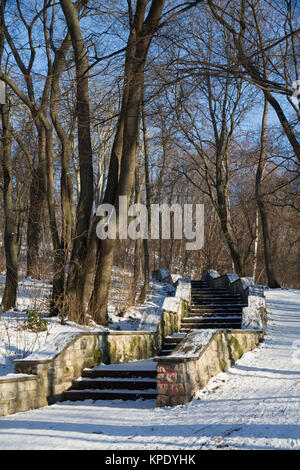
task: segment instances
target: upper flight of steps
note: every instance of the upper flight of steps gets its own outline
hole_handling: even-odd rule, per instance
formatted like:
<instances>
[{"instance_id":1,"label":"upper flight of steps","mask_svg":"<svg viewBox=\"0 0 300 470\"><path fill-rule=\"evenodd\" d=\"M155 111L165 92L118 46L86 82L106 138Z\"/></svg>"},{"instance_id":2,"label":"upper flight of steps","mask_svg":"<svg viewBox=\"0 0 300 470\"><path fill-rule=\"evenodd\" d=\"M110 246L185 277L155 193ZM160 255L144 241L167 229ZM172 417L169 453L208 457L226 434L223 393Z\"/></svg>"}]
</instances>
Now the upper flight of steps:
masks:
<instances>
[{"instance_id":1,"label":"upper flight of steps","mask_svg":"<svg viewBox=\"0 0 300 470\"><path fill-rule=\"evenodd\" d=\"M227 289L211 289L205 281L192 281L192 302L189 316L182 319L181 333L186 333L192 329L206 329L210 328L219 329L224 329L241 328L242 316L242 309L245 305L242 296L230 294Z\"/></svg>"}]
</instances>

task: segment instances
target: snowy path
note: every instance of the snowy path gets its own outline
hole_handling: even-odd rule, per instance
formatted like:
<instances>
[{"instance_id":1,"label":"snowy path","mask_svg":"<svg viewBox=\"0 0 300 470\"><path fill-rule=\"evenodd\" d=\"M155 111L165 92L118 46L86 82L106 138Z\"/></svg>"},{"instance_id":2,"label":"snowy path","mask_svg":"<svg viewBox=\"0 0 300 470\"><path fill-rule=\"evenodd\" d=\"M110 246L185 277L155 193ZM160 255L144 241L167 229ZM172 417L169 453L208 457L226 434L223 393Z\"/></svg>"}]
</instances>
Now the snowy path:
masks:
<instances>
[{"instance_id":1,"label":"snowy path","mask_svg":"<svg viewBox=\"0 0 300 470\"><path fill-rule=\"evenodd\" d=\"M63 403L24 413L20 413L0 419L0 449L152 449L212 449L216 448L251 449L300 449L300 354L293 347L294 341L298 341L300 353L300 290L276 290L267 292L269 319L268 333L264 343L257 349L244 355L234 367L212 379L206 388L198 393L199 400L195 399L187 405L173 408L155 409L155 401L130 403L122 401L89 403Z\"/></svg>"}]
</instances>

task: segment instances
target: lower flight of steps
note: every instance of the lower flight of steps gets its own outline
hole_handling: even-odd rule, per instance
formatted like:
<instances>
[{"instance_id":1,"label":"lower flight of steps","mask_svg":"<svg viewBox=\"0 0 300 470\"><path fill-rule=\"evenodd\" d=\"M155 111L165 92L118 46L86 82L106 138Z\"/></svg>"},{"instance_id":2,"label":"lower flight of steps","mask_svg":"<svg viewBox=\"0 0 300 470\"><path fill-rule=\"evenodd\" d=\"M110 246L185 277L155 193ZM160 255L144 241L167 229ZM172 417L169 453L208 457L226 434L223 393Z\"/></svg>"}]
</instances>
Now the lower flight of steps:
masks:
<instances>
[{"instance_id":1,"label":"lower flight of steps","mask_svg":"<svg viewBox=\"0 0 300 470\"><path fill-rule=\"evenodd\" d=\"M157 395L156 386L156 379L157 375L156 368L156 363L151 360L146 360L133 363L126 363L114 364L110 366L102 366L90 369L84 369L81 377L72 384L71 388L64 393L63 400L73 401L94 400L127 400L150 399L156 399ZM165 338L162 351L160 355L169 355L185 335L180 333Z\"/></svg>"},{"instance_id":2,"label":"lower flight of steps","mask_svg":"<svg viewBox=\"0 0 300 470\"><path fill-rule=\"evenodd\" d=\"M64 393L63 400L77 401L90 400L114 400L118 399L125 400L152 399L156 399L157 394L156 389L156 364L151 361L140 361L140 368L131 368L126 364L120 364L116 367L105 366L101 368L84 369L82 375L78 380L74 381L70 389ZM143 362L145 365L143 369Z\"/></svg>"},{"instance_id":3,"label":"lower flight of steps","mask_svg":"<svg viewBox=\"0 0 300 470\"><path fill-rule=\"evenodd\" d=\"M181 332L186 333L193 329L206 329L210 328L217 329L224 329L241 328L242 316L242 309L245 305L242 296L230 294L227 289L211 289L205 281L192 281L192 301L191 310L189 316L182 319L182 325Z\"/></svg>"}]
</instances>

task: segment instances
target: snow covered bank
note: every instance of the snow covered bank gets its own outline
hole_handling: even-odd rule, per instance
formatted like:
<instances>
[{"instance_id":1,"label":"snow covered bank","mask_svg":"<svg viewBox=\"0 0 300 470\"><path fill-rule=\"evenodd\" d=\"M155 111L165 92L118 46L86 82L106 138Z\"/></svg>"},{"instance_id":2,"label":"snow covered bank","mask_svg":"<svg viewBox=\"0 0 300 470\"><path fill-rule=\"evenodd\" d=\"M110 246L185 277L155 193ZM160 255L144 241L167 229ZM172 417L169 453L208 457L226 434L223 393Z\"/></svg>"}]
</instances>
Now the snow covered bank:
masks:
<instances>
[{"instance_id":1,"label":"snow covered bank","mask_svg":"<svg viewBox=\"0 0 300 470\"><path fill-rule=\"evenodd\" d=\"M124 402L120 401L102 402L61 403L42 409L0 418L0 449L127 449L192 449L300 449L300 427L299 420L300 398L300 366L296 346L300 336L300 291L279 289L266 292L269 321L265 341L256 350L246 353L228 372L220 374L211 380L206 387L197 394L198 398L186 405L172 408L155 408L155 401Z\"/></svg>"},{"instance_id":2,"label":"snow covered bank","mask_svg":"<svg viewBox=\"0 0 300 470\"><path fill-rule=\"evenodd\" d=\"M89 327L81 326L68 320L66 325L61 325L59 317L47 318L48 301L51 294L51 285L47 282L26 278L19 282L19 286L16 309L0 314L0 377L13 373L15 366L12 360L25 358L29 356L33 359L42 358L49 359L59 352L74 338L84 332L91 333L108 330L94 324ZM125 272L114 266L113 273L113 284L110 294L110 304L108 309L109 319L109 329L113 331L133 331L138 329L141 321L146 311L156 319L161 317L164 299L171 294L175 294L175 288L168 284L152 280L149 287L147 298L144 304L127 308L126 312L119 314L116 307L117 303L123 301L124 291L122 287L122 277ZM33 332L23 327L27 317L26 308L34 309L43 314L48 322L47 331ZM4 288L5 277L0 275L0 288ZM141 330L150 330L146 325L142 325ZM31 356L35 352L37 356Z\"/></svg>"}]
</instances>

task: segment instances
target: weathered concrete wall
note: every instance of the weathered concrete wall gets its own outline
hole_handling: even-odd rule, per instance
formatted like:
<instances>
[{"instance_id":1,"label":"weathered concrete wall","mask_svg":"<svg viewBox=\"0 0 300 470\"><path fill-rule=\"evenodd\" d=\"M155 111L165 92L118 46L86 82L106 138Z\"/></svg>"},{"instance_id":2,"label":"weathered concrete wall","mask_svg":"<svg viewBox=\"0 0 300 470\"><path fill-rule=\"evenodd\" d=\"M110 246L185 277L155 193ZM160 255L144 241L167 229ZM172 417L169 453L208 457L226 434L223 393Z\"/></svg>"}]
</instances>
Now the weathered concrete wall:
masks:
<instances>
[{"instance_id":1,"label":"weathered concrete wall","mask_svg":"<svg viewBox=\"0 0 300 470\"><path fill-rule=\"evenodd\" d=\"M110 332L107 336L107 351L108 359L105 363L116 363L125 362L150 358L157 354L160 348L160 343L158 334L151 332L136 332L116 331L114 332Z\"/></svg>"},{"instance_id":2,"label":"weathered concrete wall","mask_svg":"<svg viewBox=\"0 0 300 470\"><path fill-rule=\"evenodd\" d=\"M32 355L33 359L30 356L25 359L15 361L15 373L34 375L38 376L38 388L39 400L45 404L54 402L60 399L62 395L71 385L73 381L81 375L82 370L86 367L91 367L101 363L106 340L105 335L80 333L76 338L71 341L66 347L52 358L43 359L42 351L39 359L37 354Z\"/></svg>"},{"instance_id":3,"label":"weathered concrete wall","mask_svg":"<svg viewBox=\"0 0 300 470\"><path fill-rule=\"evenodd\" d=\"M171 335L180 331L181 327L181 321L184 317L188 316L190 309L190 304L184 300L180 299L177 311L163 310L163 337Z\"/></svg>"},{"instance_id":4,"label":"weathered concrete wall","mask_svg":"<svg viewBox=\"0 0 300 470\"><path fill-rule=\"evenodd\" d=\"M43 351L40 351L40 360L37 353L33 354L33 359L29 358L15 361L15 374L27 374L34 378L36 386L31 396L35 400L28 399L19 401L14 407L3 408L2 412L6 414L47 405L60 400L63 394L81 374L84 368L96 366L100 363L117 363L150 358L158 353L158 334L150 332L113 331L108 333L81 333L52 358L43 359ZM15 376L14 381L14 386L17 391L19 381L21 389L24 378ZM4 378L0 382L0 398L7 388ZM0 409L2 403L0 399Z\"/></svg>"},{"instance_id":5,"label":"weathered concrete wall","mask_svg":"<svg viewBox=\"0 0 300 470\"><path fill-rule=\"evenodd\" d=\"M238 359L246 352L254 349L262 338L262 333L258 331L236 330L212 330L210 336L208 330L202 344L197 339L197 335L202 335L204 330L190 332L170 356L156 358L157 364L157 390L158 394L157 399L157 407L180 405L189 402L197 391L205 386L211 377L222 371L226 371ZM190 350L193 355L188 355Z\"/></svg>"},{"instance_id":6,"label":"weathered concrete wall","mask_svg":"<svg viewBox=\"0 0 300 470\"><path fill-rule=\"evenodd\" d=\"M190 279L179 279L177 285L175 297L167 297L164 301L162 308L163 312L162 335L163 337L171 335L180 331L181 327L181 320L188 315L190 311L191 299L191 283Z\"/></svg>"},{"instance_id":7,"label":"weathered concrete wall","mask_svg":"<svg viewBox=\"0 0 300 470\"><path fill-rule=\"evenodd\" d=\"M100 363L118 363L150 358L158 354L165 336L178 332L181 325L181 319L187 315L190 303L190 280L179 279L175 297L169 298L173 300L168 305L172 305L169 311L163 308L155 320L150 331L118 331L73 333L69 334L63 333L59 335L52 341L53 347L52 352L45 348L24 359L15 361L15 374L27 374L26 378L22 375L11 378L5 377L0 379L0 415L8 414L40 407L60 400L64 392L70 388L73 381L80 377L84 368L96 366Z\"/></svg>"},{"instance_id":8,"label":"weathered concrete wall","mask_svg":"<svg viewBox=\"0 0 300 470\"><path fill-rule=\"evenodd\" d=\"M39 380L37 376L33 375L27 376L18 377L14 376L0 377L0 416L11 414L45 406L48 403L39 395Z\"/></svg>"}]
</instances>

